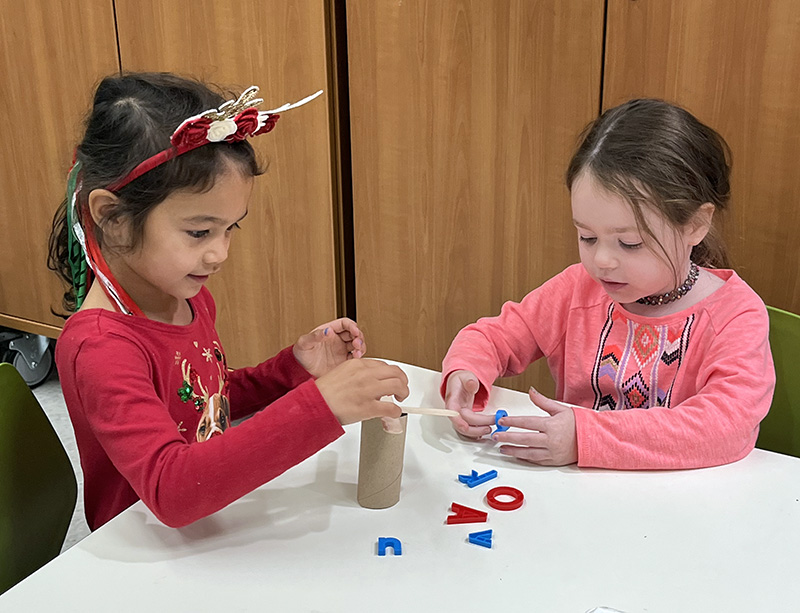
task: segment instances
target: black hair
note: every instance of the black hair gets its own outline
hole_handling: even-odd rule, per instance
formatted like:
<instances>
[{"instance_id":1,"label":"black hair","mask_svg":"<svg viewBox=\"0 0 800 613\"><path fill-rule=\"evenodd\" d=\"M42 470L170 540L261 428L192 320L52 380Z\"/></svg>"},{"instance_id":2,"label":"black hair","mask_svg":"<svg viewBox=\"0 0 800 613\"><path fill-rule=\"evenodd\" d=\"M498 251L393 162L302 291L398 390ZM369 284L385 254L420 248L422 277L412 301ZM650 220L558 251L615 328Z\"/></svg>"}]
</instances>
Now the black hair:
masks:
<instances>
[{"instance_id":1,"label":"black hair","mask_svg":"<svg viewBox=\"0 0 800 613\"><path fill-rule=\"evenodd\" d=\"M85 122L85 133L75 152L82 169L82 187L78 197L78 206L85 206L89 195L94 189L108 189L144 160L168 148L172 133L185 119L221 105L227 98L202 82L168 73L125 73L102 78L95 92L92 108ZM96 236L99 245L104 245L102 227L107 222L124 219L130 222L132 244L126 247L133 249L140 243L145 221L150 212L176 190L187 189L203 192L212 188L217 178L232 166L246 176L257 176L263 173L252 147L245 139L234 143L221 142L206 144L156 167L115 191L119 201L107 218L97 225ZM63 307L72 313L76 306L67 246L66 199L55 212L49 243L48 267L59 275L68 285L63 298Z\"/></svg>"}]
</instances>

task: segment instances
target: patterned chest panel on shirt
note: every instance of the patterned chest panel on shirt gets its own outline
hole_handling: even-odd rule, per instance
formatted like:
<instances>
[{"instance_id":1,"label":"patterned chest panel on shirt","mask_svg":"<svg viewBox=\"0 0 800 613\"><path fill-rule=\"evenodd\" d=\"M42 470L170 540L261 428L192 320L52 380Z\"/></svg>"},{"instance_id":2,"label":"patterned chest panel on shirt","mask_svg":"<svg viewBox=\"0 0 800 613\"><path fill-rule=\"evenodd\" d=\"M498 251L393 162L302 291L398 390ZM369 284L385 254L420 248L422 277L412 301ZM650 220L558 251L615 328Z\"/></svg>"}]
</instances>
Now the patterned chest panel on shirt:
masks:
<instances>
[{"instance_id":1,"label":"patterned chest panel on shirt","mask_svg":"<svg viewBox=\"0 0 800 613\"><path fill-rule=\"evenodd\" d=\"M198 416L194 440L201 442L222 434L230 424L230 410L228 398L228 370L225 355L218 341L213 341L212 347L201 347L198 342L193 342L194 350L191 357L187 358L177 354L175 362L180 364L181 378L182 383L177 392L181 401L194 406ZM184 423L180 422L179 431L183 432Z\"/></svg>"},{"instance_id":2,"label":"patterned chest panel on shirt","mask_svg":"<svg viewBox=\"0 0 800 613\"><path fill-rule=\"evenodd\" d=\"M672 390L688 348L693 323L695 318L694 313L682 321L666 325L651 325L631 321L618 311L613 303L609 307L606 320L601 333L591 377L595 410L617 410L635 408L670 407Z\"/></svg>"}]
</instances>

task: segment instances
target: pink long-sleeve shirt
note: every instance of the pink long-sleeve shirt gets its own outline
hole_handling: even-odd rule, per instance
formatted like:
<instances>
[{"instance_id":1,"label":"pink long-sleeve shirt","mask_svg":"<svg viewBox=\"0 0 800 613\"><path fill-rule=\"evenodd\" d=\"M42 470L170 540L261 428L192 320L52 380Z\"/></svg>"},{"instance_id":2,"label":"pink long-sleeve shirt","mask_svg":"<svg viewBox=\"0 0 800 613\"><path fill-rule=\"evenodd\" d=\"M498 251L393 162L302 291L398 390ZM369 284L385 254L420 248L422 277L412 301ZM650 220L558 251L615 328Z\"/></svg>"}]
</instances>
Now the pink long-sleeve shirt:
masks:
<instances>
[{"instance_id":1,"label":"pink long-sleeve shirt","mask_svg":"<svg viewBox=\"0 0 800 613\"><path fill-rule=\"evenodd\" d=\"M555 398L574 407L579 466L624 469L677 469L720 465L741 459L754 448L759 424L769 409L776 380L768 341L769 323L766 309L760 298L733 270L707 270L725 281L722 287L698 303L675 314L654 318L632 314L613 301L579 264L570 267L527 295L520 303L506 302L498 317L484 318L464 328L455 338L443 362L442 394L449 374L461 368L475 373L481 384L474 406L484 408L496 377L520 374L535 360L545 357L556 386Z\"/></svg>"}]
</instances>

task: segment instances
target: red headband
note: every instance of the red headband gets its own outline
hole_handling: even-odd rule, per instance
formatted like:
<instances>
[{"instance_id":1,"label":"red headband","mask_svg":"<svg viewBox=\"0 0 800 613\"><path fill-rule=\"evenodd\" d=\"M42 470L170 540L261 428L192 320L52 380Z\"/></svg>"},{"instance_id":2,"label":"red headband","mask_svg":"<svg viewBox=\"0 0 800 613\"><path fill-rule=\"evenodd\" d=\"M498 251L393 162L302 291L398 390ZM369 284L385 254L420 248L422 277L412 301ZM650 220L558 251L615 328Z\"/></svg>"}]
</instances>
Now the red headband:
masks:
<instances>
[{"instance_id":1,"label":"red headband","mask_svg":"<svg viewBox=\"0 0 800 613\"><path fill-rule=\"evenodd\" d=\"M225 141L231 143L271 131L280 117L277 113L300 106L321 95L322 90L295 103L288 103L276 109L265 111L260 111L254 107L264 101L256 96L259 90L257 86L251 86L240 95L238 99L228 101L216 109L210 109L183 121L173 133L170 139L171 146L143 161L125 176L107 188L111 191L117 191L150 170L182 154L208 143Z\"/></svg>"},{"instance_id":2,"label":"red headband","mask_svg":"<svg viewBox=\"0 0 800 613\"><path fill-rule=\"evenodd\" d=\"M260 112L254 107L264 101L257 97L258 88L253 86L244 91L238 99L227 101L217 109L212 109L186 119L173 133L170 140L171 146L143 161L124 177L107 188L111 191L118 190L150 170L177 156L208 143L225 141L231 143L271 131L279 117L278 113L301 106L322 94L322 90L295 103L287 103L276 109ZM79 305L90 284L92 274L102 283L103 289L119 312L130 315L144 316L142 311L114 278L94 237L94 223L91 216L79 208L77 196L81 188L81 177L80 162L74 159L68 182L67 206L70 234L80 247L80 251L71 248L74 269L79 271L84 257L89 269L82 277L80 273L73 272L73 279L77 280L76 291Z\"/></svg>"}]
</instances>

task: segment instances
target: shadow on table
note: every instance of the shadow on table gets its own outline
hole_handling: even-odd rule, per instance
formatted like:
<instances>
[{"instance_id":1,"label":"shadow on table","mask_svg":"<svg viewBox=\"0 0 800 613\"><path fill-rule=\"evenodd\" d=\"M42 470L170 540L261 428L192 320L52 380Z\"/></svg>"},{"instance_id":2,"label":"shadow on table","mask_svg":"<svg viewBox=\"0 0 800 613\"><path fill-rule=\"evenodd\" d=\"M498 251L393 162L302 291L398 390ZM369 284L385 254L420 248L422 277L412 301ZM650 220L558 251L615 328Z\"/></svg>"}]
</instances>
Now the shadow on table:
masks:
<instances>
[{"instance_id":1,"label":"shadow on table","mask_svg":"<svg viewBox=\"0 0 800 613\"><path fill-rule=\"evenodd\" d=\"M86 538L79 544L80 548L100 558L133 563L143 563L194 556L208 551L241 547L261 541L297 539L313 532L322 532L329 528L333 506L356 506L356 484L335 481L339 454L334 451L323 451L311 458L317 462L314 481L294 487L258 489L231 504L222 511L197 521L183 528L170 528L158 522L150 512L138 506L127 511L113 520L103 530L103 539Z\"/></svg>"}]
</instances>

